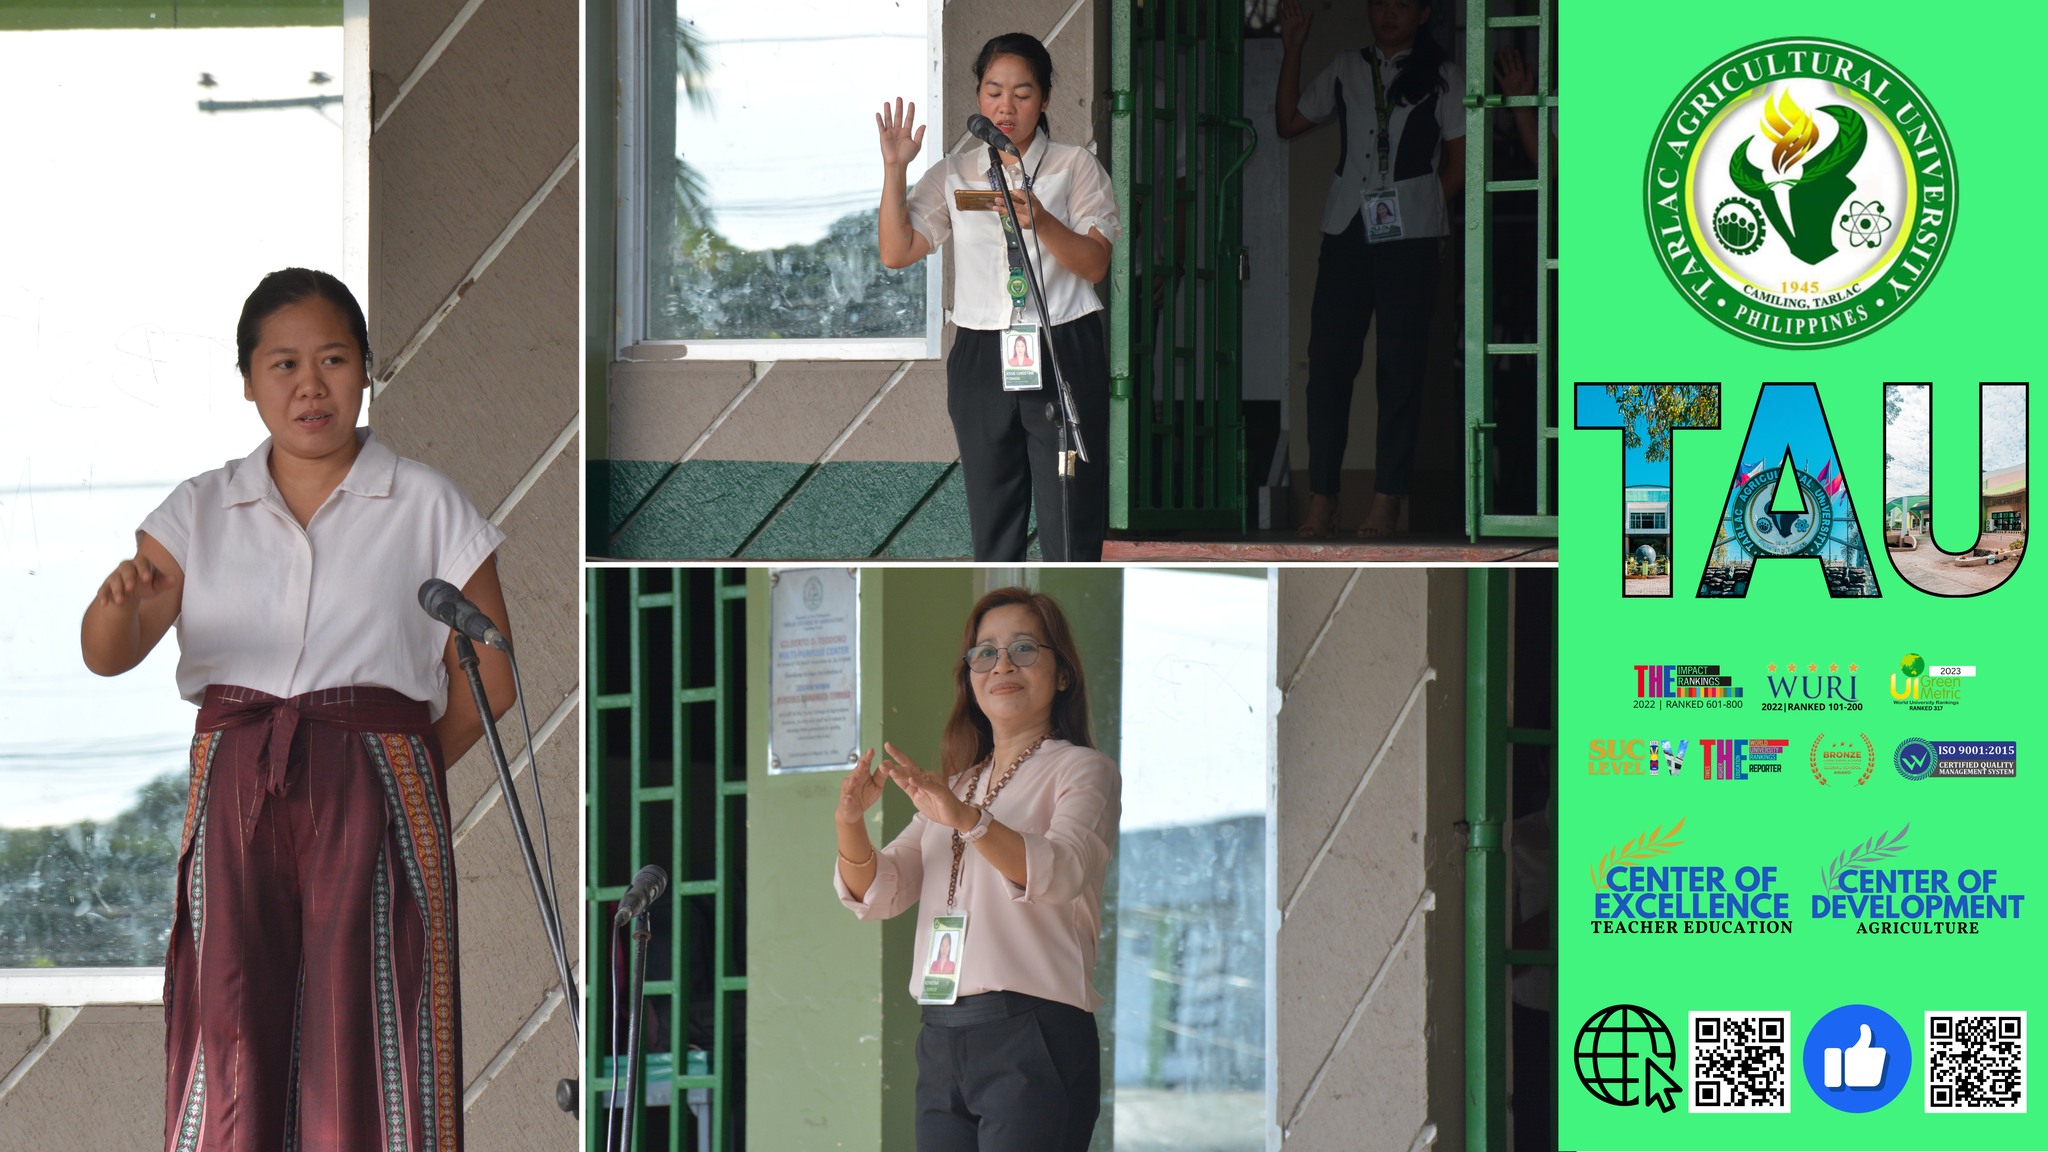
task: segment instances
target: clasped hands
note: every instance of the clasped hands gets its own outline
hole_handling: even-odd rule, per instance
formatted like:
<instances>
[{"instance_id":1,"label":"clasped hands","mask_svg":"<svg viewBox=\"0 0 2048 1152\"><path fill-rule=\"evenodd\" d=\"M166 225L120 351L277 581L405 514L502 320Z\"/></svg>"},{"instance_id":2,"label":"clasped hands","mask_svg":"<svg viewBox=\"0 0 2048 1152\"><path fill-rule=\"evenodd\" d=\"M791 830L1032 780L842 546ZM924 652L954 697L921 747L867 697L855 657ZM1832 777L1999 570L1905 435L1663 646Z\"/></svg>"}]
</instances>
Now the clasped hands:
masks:
<instances>
[{"instance_id":1,"label":"clasped hands","mask_svg":"<svg viewBox=\"0 0 2048 1152\"><path fill-rule=\"evenodd\" d=\"M885 777L896 784L926 818L943 826L964 832L972 829L979 819L980 809L956 796L939 775L925 772L891 744L885 742L886 759L876 763L876 749L869 749L843 779L835 816L840 824L857 825L864 822L866 812L882 794Z\"/></svg>"}]
</instances>

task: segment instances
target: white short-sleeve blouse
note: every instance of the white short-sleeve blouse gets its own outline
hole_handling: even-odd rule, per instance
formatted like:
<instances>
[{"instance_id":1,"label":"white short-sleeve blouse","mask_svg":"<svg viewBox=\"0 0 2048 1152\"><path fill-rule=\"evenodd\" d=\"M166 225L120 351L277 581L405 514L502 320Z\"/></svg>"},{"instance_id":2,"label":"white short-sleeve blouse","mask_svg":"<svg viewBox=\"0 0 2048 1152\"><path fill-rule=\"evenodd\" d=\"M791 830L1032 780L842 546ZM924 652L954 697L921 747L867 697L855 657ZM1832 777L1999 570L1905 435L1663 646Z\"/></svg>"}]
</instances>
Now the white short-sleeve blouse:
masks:
<instances>
[{"instance_id":1,"label":"white short-sleeve blouse","mask_svg":"<svg viewBox=\"0 0 2048 1152\"><path fill-rule=\"evenodd\" d=\"M955 240L952 320L961 328L995 331L1009 327L1013 308L1007 290L1009 263L999 213L959 210L953 194L960 189L990 190L987 149L978 147L946 157L927 171L906 198L912 228L924 237L934 254L949 239ZM1114 244L1121 232L1113 184L1097 158L1082 147L1050 142L1041 131L1026 150L1021 171L1013 165L1005 171L1012 190L1022 196L1022 170L1033 174L1032 189L1043 209L1082 236L1094 228ZM1063 266L1037 243L1029 254L1046 293L1047 314L1052 324L1064 324L1104 308L1092 285ZM1037 323L1037 305L1027 303L1026 320ZM1024 231L1026 244L1032 244L1032 230Z\"/></svg>"},{"instance_id":2,"label":"white short-sleeve blouse","mask_svg":"<svg viewBox=\"0 0 2048 1152\"><path fill-rule=\"evenodd\" d=\"M177 681L182 697L199 704L208 684L237 684L282 697L350 685L381 686L429 703L435 719L445 711L449 680L442 660L450 630L418 607L418 587L435 576L461 588L505 538L446 476L421 463L400 457L367 429L357 429L361 448L348 474L303 529L291 514L268 470L269 438L245 458L185 481L137 529L160 542L183 572Z\"/></svg>"}]
</instances>

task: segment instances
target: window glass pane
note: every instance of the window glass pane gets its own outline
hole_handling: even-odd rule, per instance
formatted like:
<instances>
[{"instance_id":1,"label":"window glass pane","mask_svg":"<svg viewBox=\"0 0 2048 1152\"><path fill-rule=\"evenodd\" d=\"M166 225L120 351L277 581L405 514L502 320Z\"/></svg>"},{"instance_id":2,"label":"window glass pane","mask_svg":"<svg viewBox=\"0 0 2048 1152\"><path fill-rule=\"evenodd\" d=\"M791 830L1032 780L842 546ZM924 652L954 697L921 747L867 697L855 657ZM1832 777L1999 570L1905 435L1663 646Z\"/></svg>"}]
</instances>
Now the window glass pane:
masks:
<instances>
[{"instance_id":1,"label":"window glass pane","mask_svg":"<svg viewBox=\"0 0 2048 1152\"><path fill-rule=\"evenodd\" d=\"M927 324L926 262L893 272L880 264L876 230L882 171L873 116L885 97L915 101L924 124L927 13L925 0L761 0L730 5L654 4L648 48L646 235L647 339L924 338ZM940 149L936 130L908 174L912 184Z\"/></svg>"},{"instance_id":2,"label":"window glass pane","mask_svg":"<svg viewBox=\"0 0 2048 1152\"><path fill-rule=\"evenodd\" d=\"M1116 894L1115 1141L1118 1150L1257 1152L1265 1147L1264 1097L1266 764L1267 584L1262 578L1133 568L1126 572L1122 755L1123 797Z\"/></svg>"},{"instance_id":3,"label":"window glass pane","mask_svg":"<svg viewBox=\"0 0 2048 1152\"><path fill-rule=\"evenodd\" d=\"M186 792L186 752L196 712L175 691L176 636L168 637L138 669L105 681L82 666L77 623L94 590L118 561L134 554L136 525L184 478L248 454L266 434L235 372L234 328L242 300L264 273L292 264L341 270L341 29L325 28L0 32L0 106L8 107L8 150L24 177L0 181L0 220L11 221L0 266L0 358L9 376L0 398L0 712L0 968L157 966L162 963Z\"/></svg>"}]
</instances>

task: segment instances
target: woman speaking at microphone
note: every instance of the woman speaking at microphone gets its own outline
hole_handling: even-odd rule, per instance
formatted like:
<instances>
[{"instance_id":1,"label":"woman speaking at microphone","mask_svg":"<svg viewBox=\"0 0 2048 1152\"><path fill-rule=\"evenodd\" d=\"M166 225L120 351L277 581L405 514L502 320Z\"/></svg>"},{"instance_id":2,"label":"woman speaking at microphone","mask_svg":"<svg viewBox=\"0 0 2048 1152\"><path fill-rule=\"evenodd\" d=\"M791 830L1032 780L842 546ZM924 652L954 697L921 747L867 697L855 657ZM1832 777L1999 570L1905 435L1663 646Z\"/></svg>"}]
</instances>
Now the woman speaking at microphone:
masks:
<instances>
[{"instance_id":1,"label":"woman speaking at microphone","mask_svg":"<svg viewBox=\"0 0 2048 1152\"><path fill-rule=\"evenodd\" d=\"M1092 986L1105 871L1116 844L1121 784L1114 762L1093 748L1084 676L1065 617L1051 597L1009 587L984 595L967 618L952 710L942 735L942 772L927 775L892 745L878 769L871 749L845 778L836 814L838 856L834 884L841 901L863 920L889 918L917 906L921 925L910 987L924 1008L918 1043L917 1152L1086 1152L1099 1109L1100 1062L1094 1011L1103 1001ZM904 830L880 850L869 840L864 815L881 793L885 776L908 794L918 811Z\"/></svg>"},{"instance_id":2,"label":"woman speaking at microphone","mask_svg":"<svg viewBox=\"0 0 2048 1152\"><path fill-rule=\"evenodd\" d=\"M109 574L84 615L81 646L89 669L110 676L135 667L176 624L179 692L199 707L166 970L166 1150L462 1147L462 1101L454 875L444 768L481 737L484 723L461 679L451 631L418 608L415 592L430 577L450 582L502 627L507 617L492 555L504 537L443 474L397 455L356 422L368 384L369 348L364 314L345 286L323 272L291 268L266 276L245 303L237 329L238 370L269 436L247 457L184 482L139 527L136 553ZM490 651L479 660L492 710L500 715L514 702L510 664Z\"/></svg>"},{"instance_id":3,"label":"woman speaking at microphone","mask_svg":"<svg viewBox=\"0 0 2048 1152\"><path fill-rule=\"evenodd\" d=\"M1052 142L1045 107L1053 86L1053 66L1046 48L1031 35L1012 32L987 41L974 62L979 111L1015 144L1018 156L1004 155L1005 175L1017 207L1013 215L1004 201L993 212L962 206L961 192L985 193L999 186L982 144L937 162L907 193L907 167L921 149L925 127L913 127L915 104L885 103L877 118L884 171L878 230L880 260L890 268L907 267L954 239L953 321L957 332L947 364L948 403L965 482L974 560L1004 562L1026 559L1029 514L1035 501L1040 550L1045 560L1099 560L1108 517L1108 360L1099 299L1091 286L1104 278L1120 224L1110 177L1087 149ZM1039 307L1025 273L1026 246L1043 290L1051 346L1069 387L1091 462L1076 467L1065 516L1057 467L1058 396L1039 330Z\"/></svg>"}]
</instances>

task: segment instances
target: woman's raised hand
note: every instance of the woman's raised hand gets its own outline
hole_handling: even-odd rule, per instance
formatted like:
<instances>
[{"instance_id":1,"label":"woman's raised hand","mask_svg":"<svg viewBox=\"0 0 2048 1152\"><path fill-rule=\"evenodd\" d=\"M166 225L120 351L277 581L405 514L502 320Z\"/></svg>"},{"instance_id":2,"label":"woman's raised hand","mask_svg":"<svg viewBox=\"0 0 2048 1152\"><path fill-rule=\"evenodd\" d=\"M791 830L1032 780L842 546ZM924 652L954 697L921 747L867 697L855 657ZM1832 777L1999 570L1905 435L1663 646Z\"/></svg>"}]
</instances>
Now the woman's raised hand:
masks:
<instances>
[{"instance_id":1,"label":"woman's raised hand","mask_svg":"<svg viewBox=\"0 0 2048 1152\"><path fill-rule=\"evenodd\" d=\"M885 101L876 117L881 152L885 165L904 169L914 160L921 150L925 127L919 125L913 134L911 129L915 116L915 102L908 105L899 97L894 102L893 112L889 102Z\"/></svg>"},{"instance_id":2,"label":"woman's raised hand","mask_svg":"<svg viewBox=\"0 0 2048 1152\"><path fill-rule=\"evenodd\" d=\"M145 601L171 590L174 582L171 574L156 567L147 557L138 557L120 562L103 583L97 595L97 602L111 606L125 606L130 600Z\"/></svg>"},{"instance_id":3,"label":"woman's raised hand","mask_svg":"<svg viewBox=\"0 0 2048 1152\"><path fill-rule=\"evenodd\" d=\"M1301 7L1299 0L1283 0L1279 10L1281 39L1285 50L1297 53L1301 51L1306 41L1313 18Z\"/></svg>"},{"instance_id":4,"label":"woman's raised hand","mask_svg":"<svg viewBox=\"0 0 2048 1152\"><path fill-rule=\"evenodd\" d=\"M942 778L923 771L911 760L892 745L885 742L884 747L891 761L884 764L886 773L910 798L920 813L930 820L943 826L963 831L970 829L978 818L977 810L954 794Z\"/></svg>"},{"instance_id":5,"label":"woman's raised hand","mask_svg":"<svg viewBox=\"0 0 2048 1152\"><path fill-rule=\"evenodd\" d=\"M1508 96L1528 96L1535 92L1535 78L1519 53L1513 46L1502 48L1496 55L1494 71L1502 93Z\"/></svg>"},{"instance_id":6,"label":"woman's raised hand","mask_svg":"<svg viewBox=\"0 0 2048 1152\"><path fill-rule=\"evenodd\" d=\"M883 773L874 771L873 763L875 752L870 748L843 779L840 796L835 813L838 822L845 825L861 825L864 821L866 812L881 795L884 785Z\"/></svg>"}]
</instances>

